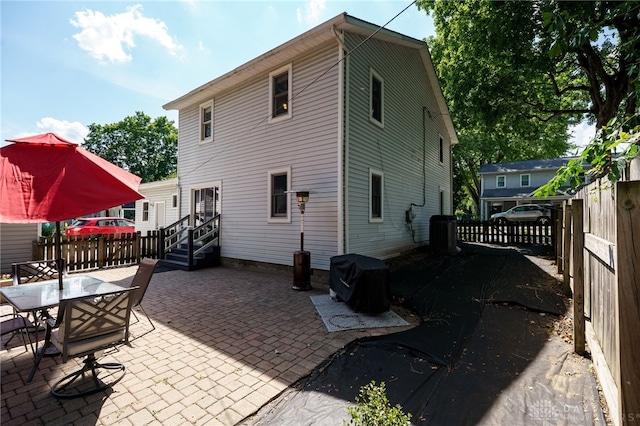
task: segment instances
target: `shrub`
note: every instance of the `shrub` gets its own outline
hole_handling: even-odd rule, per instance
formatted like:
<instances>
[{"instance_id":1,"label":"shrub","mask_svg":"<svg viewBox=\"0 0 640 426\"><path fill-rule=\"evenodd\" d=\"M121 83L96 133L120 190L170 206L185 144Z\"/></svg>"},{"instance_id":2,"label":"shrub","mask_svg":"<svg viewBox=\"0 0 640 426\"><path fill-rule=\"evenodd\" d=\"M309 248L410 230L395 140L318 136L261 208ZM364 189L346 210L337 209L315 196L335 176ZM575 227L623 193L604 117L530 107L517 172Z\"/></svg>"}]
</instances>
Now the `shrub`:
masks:
<instances>
[{"instance_id":1,"label":"shrub","mask_svg":"<svg viewBox=\"0 0 640 426\"><path fill-rule=\"evenodd\" d=\"M356 398L356 406L347 408L351 418L350 422L345 424L356 426L411 426L410 419L411 415L403 413L402 408L399 404L392 408L386 395L386 387L383 381L378 387L374 381L360 388L360 396Z\"/></svg>"}]
</instances>

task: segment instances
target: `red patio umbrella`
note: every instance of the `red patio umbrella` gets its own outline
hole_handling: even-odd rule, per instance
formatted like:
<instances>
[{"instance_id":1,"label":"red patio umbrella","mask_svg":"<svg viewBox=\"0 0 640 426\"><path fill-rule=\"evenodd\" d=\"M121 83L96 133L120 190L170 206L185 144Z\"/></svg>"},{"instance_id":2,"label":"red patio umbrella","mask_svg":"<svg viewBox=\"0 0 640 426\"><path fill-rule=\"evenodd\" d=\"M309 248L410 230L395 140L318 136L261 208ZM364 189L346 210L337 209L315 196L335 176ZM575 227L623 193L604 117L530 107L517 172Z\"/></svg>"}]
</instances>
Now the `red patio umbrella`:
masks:
<instances>
[{"instance_id":1,"label":"red patio umbrella","mask_svg":"<svg viewBox=\"0 0 640 426\"><path fill-rule=\"evenodd\" d=\"M97 212L143 198L137 189L142 179L84 149L77 144L66 140L52 133L16 139L6 139L14 144L0 148L0 223L29 223L56 222L57 234L57 255L61 258L60 239L60 221ZM60 273L60 287L63 283Z\"/></svg>"}]
</instances>

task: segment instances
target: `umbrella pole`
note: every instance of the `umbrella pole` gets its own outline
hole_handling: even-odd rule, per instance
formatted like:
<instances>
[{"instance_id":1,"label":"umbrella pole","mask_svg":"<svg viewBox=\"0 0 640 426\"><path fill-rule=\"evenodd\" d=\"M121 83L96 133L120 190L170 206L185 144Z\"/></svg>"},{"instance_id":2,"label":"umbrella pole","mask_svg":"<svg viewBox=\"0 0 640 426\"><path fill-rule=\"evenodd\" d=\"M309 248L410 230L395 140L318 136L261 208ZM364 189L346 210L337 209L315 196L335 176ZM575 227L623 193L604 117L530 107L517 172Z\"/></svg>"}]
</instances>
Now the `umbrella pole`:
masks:
<instances>
[{"instance_id":1,"label":"umbrella pole","mask_svg":"<svg viewBox=\"0 0 640 426\"><path fill-rule=\"evenodd\" d=\"M62 255L61 230L60 221L56 221L56 256L57 254L56 264L58 271L58 278L59 290L62 291L63 289L63 264Z\"/></svg>"}]
</instances>

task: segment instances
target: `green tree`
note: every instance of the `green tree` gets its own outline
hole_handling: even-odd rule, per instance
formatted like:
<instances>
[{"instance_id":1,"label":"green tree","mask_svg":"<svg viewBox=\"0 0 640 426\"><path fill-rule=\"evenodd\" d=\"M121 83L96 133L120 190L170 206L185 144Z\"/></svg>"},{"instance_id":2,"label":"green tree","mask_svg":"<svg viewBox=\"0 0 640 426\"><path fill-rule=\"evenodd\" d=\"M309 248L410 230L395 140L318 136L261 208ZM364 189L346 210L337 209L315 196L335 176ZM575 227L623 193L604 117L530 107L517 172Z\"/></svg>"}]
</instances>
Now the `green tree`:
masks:
<instances>
[{"instance_id":1,"label":"green tree","mask_svg":"<svg viewBox=\"0 0 640 426\"><path fill-rule=\"evenodd\" d=\"M567 128L587 116L600 127L619 111L635 109L636 98L634 87L638 71L638 9L640 2L605 2L511 1L499 2L484 0L418 0L418 6L433 15L437 35L429 40L433 60L459 136L460 144L454 151L454 180L464 188L458 191L458 197L470 196L476 205L479 199L478 170L483 163L555 157L569 150Z\"/></svg>"},{"instance_id":2,"label":"green tree","mask_svg":"<svg viewBox=\"0 0 640 426\"><path fill-rule=\"evenodd\" d=\"M177 171L177 151L178 131L173 122L162 116L153 119L141 112L136 112L134 116L128 116L118 122L104 125L94 124L89 125L90 132L84 141L84 147L91 152L142 178L143 182L162 180L175 175Z\"/></svg>"}]
</instances>

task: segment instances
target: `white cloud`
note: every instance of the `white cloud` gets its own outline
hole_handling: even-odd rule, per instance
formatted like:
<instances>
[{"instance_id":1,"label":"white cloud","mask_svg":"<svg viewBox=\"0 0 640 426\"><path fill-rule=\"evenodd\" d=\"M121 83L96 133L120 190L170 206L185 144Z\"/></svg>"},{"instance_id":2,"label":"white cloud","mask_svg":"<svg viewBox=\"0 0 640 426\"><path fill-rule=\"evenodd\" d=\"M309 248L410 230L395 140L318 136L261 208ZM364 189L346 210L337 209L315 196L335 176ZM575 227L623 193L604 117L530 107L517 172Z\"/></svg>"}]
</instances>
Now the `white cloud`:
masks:
<instances>
[{"instance_id":1,"label":"white cloud","mask_svg":"<svg viewBox=\"0 0 640 426\"><path fill-rule=\"evenodd\" d=\"M170 54L177 55L182 48L167 32L167 27L165 23L142 15L142 5L137 5L127 8L125 13L107 16L100 12L87 9L75 13L76 19L69 22L74 26L82 30L73 36L81 48L100 61L119 62L128 62L132 60L132 56L126 52L135 47L134 36L142 36L150 38L158 42L167 49Z\"/></svg>"},{"instance_id":2,"label":"white cloud","mask_svg":"<svg viewBox=\"0 0 640 426\"><path fill-rule=\"evenodd\" d=\"M297 7L296 11L297 19L299 23L304 23L308 25L314 25L319 23L323 10L324 12L326 0L311 0L306 3L304 11Z\"/></svg>"},{"instance_id":3,"label":"white cloud","mask_svg":"<svg viewBox=\"0 0 640 426\"><path fill-rule=\"evenodd\" d=\"M65 120L60 120L50 117L43 117L36 125L38 130L37 134L50 132L56 134L67 140L81 144L89 133L89 129L81 123L76 121L72 122ZM26 136L36 134L34 133L23 135Z\"/></svg>"},{"instance_id":4,"label":"white cloud","mask_svg":"<svg viewBox=\"0 0 640 426\"><path fill-rule=\"evenodd\" d=\"M568 131L571 136L569 142L579 147L579 151L583 151L581 150L592 141L596 134L596 130L594 125L590 125L584 121L580 123L569 127Z\"/></svg>"}]
</instances>

